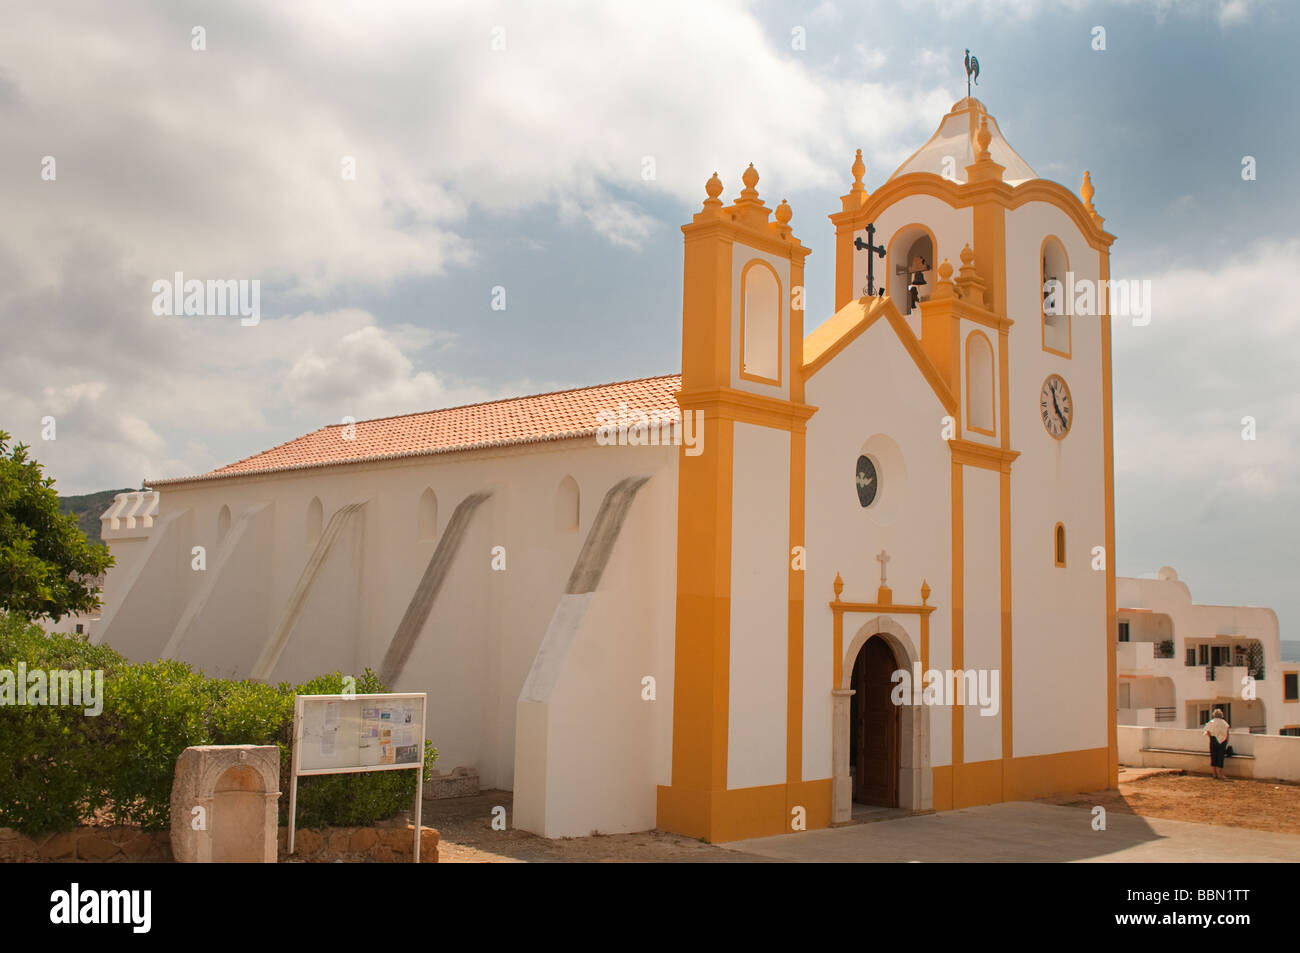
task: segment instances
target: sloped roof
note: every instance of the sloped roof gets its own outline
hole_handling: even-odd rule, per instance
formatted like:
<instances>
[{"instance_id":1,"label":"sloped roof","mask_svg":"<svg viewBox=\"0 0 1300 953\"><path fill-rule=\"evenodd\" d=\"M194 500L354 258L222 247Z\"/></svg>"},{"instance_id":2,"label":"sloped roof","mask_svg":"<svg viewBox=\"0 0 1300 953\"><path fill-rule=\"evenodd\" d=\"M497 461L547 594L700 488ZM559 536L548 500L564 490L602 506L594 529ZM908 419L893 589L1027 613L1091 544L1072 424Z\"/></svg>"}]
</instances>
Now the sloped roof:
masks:
<instances>
[{"instance_id":1,"label":"sloped roof","mask_svg":"<svg viewBox=\"0 0 1300 953\"><path fill-rule=\"evenodd\" d=\"M677 410L674 395L681 387L681 375L667 375L365 421L355 422L353 439L345 439L343 423L327 426L271 449L201 475L145 482L152 487L252 474L283 471L565 439L596 435L599 411L619 412L619 405L648 414Z\"/></svg>"},{"instance_id":2,"label":"sloped roof","mask_svg":"<svg viewBox=\"0 0 1300 953\"><path fill-rule=\"evenodd\" d=\"M978 149L976 138L982 118L987 115L991 137L989 152L993 161L1005 167L1001 179L1013 186L1039 177L1025 160L1017 154L1003 136L994 118L982 102L970 96L956 102L929 141L914 153L890 176L890 180L909 173L924 172L942 176L950 170L954 181L965 183L966 167L974 163ZM948 169L944 167L946 159L952 159Z\"/></svg>"}]
</instances>

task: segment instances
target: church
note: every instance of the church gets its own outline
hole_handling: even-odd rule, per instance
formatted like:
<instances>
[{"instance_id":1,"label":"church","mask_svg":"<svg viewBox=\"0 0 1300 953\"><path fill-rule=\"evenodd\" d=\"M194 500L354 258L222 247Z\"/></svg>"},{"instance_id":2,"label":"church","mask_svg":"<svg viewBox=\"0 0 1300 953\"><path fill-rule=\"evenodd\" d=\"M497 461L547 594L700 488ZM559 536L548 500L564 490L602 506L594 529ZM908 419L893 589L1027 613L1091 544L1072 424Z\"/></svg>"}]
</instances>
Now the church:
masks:
<instances>
[{"instance_id":1,"label":"church","mask_svg":"<svg viewBox=\"0 0 1300 953\"><path fill-rule=\"evenodd\" d=\"M681 373L324 428L206 474L150 481L148 492L122 495L102 520L116 559L93 636L136 659L179 658L215 675L282 681L374 668L394 691L428 692L428 729L444 768L475 768L484 786L513 791L512 825L550 837L662 829L716 842L824 827L850 820L858 804L924 813L1117 784L1114 523L1110 332L1106 296L1110 244L1086 174L1080 196L1033 173L981 102L968 96L954 105L929 141L871 191L860 151L835 212L834 313L805 334L804 247L792 231L789 204L765 205L751 164L733 200L715 172L685 235ZM1099 288L1098 317L1046 306L1045 287L1066 277Z\"/></svg>"}]
</instances>

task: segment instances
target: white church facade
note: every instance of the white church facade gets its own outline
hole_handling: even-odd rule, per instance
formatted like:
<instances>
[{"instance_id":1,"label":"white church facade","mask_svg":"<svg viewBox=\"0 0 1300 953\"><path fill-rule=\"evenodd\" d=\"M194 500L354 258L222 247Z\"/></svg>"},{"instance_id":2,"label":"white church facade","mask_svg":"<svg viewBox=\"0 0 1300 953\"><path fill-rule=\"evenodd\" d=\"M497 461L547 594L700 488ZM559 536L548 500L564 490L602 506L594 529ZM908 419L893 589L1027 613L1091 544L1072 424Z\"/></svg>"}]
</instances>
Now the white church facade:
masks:
<instances>
[{"instance_id":1,"label":"white church facade","mask_svg":"<svg viewBox=\"0 0 1300 953\"><path fill-rule=\"evenodd\" d=\"M429 732L444 767L476 767L484 785L514 791L513 825L551 837L661 828L716 841L827 826L850 818L854 802L930 811L1116 785L1117 769L1113 465L1107 234L1085 177L1083 197L1033 174L976 99L957 102L931 140L872 192L860 156L835 214L835 314L806 335L802 292L805 248L793 234L789 205L765 206L751 165L730 205L715 174L685 235L681 374L326 428L202 476L152 481L134 516L105 514L106 536L117 558L93 635L135 658L180 658L215 674L280 681L373 667L394 690L429 693ZM1093 314L1045 314L1044 281L1100 287ZM638 421L680 416L675 430L638 426Z\"/></svg>"}]
</instances>

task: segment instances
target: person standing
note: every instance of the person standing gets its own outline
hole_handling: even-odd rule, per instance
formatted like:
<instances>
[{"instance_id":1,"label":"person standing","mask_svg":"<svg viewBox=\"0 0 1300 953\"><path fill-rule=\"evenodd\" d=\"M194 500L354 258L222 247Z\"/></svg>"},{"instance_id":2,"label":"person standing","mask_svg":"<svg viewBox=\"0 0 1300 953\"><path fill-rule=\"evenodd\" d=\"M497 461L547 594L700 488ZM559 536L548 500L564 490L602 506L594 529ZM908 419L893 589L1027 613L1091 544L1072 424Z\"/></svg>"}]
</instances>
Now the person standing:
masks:
<instances>
[{"instance_id":1,"label":"person standing","mask_svg":"<svg viewBox=\"0 0 1300 953\"><path fill-rule=\"evenodd\" d=\"M1224 772L1224 760L1228 742L1230 725L1224 719L1222 710L1217 708L1212 711L1212 718L1204 726L1203 733L1209 736L1209 751L1214 778L1226 780L1226 776Z\"/></svg>"}]
</instances>

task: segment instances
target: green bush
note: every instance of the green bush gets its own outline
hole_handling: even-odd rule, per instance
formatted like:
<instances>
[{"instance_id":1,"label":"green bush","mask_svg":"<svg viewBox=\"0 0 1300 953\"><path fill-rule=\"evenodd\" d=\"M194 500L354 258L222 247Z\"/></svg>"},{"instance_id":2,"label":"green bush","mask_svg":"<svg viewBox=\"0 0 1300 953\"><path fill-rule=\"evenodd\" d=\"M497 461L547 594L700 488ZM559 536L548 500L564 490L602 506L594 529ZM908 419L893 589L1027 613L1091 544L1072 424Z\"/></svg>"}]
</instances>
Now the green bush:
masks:
<instances>
[{"instance_id":1,"label":"green bush","mask_svg":"<svg viewBox=\"0 0 1300 953\"><path fill-rule=\"evenodd\" d=\"M20 660L29 668L104 670L103 714L88 718L80 708L53 705L0 707L0 827L12 827L29 834L67 830L105 810L115 822L157 831L169 827L169 802L176 760L187 746L214 744L276 744L281 748L281 819L287 818L294 694L339 694L344 690L342 673L321 676L299 687L210 678L178 661L131 663L107 646L91 646L85 637L46 632L17 618L0 614L0 669L14 670ZM412 805L416 781L413 770L303 777L298 790L298 826L303 827L358 825L388 817ZM357 693L387 691L368 669L357 681ZM425 776L428 780L438 752L426 741Z\"/></svg>"}]
</instances>

